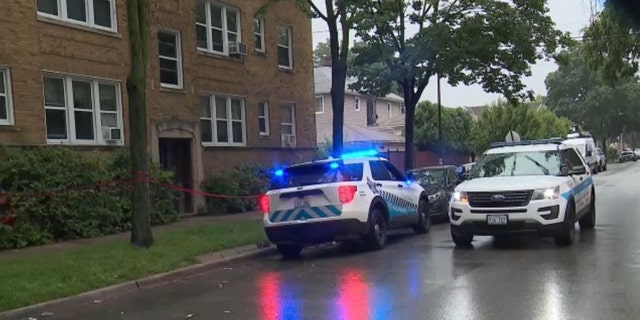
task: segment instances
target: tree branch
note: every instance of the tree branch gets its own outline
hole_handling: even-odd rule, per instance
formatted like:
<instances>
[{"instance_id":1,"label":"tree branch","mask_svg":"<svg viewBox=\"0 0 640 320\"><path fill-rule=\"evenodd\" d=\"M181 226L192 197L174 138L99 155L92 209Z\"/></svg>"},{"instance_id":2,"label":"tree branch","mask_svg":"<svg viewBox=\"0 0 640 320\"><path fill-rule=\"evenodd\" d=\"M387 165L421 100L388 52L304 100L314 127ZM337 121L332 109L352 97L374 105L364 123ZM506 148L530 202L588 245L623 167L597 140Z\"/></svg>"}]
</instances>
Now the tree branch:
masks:
<instances>
[{"instance_id":1,"label":"tree branch","mask_svg":"<svg viewBox=\"0 0 640 320\"><path fill-rule=\"evenodd\" d=\"M318 16L320 18L324 20L324 21L328 21L328 19L326 15L322 13L318 7L314 4L313 0L307 0L307 2L312 8ZM327 12L329 8L327 6Z\"/></svg>"}]
</instances>

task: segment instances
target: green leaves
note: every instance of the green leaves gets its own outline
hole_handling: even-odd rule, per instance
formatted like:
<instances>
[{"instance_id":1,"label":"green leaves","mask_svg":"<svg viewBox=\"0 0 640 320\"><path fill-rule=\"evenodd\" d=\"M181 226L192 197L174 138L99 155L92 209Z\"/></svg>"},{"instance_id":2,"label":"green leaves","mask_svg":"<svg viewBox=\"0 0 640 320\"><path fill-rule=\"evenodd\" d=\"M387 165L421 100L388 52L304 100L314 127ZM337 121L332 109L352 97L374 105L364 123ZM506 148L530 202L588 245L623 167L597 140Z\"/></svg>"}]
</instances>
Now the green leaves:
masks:
<instances>
[{"instance_id":1,"label":"green leaves","mask_svg":"<svg viewBox=\"0 0 640 320\"><path fill-rule=\"evenodd\" d=\"M569 36L554 29L554 25L547 13L546 0L514 0L509 2L493 0L462 0L453 2L432 0L421 1L379 0L371 3L357 12L356 16L360 22L356 25L357 35L367 44L354 49L358 56L350 73L362 81L353 85L353 89L385 95L391 87L387 82L392 82L411 90L411 98L405 104L416 103L431 77L438 73L452 85L480 83L487 92L501 93L510 98L517 99L530 98L531 94L526 91L520 78L531 75L530 66L539 59L553 55L558 47L569 42ZM410 34L406 31L409 25L419 30L416 34Z\"/></svg>"},{"instance_id":2,"label":"green leaves","mask_svg":"<svg viewBox=\"0 0 640 320\"><path fill-rule=\"evenodd\" d=\"M477 154L484 152L489 146L491 142L501 141L505 141L505 137L509 131L513 130L519 134L522 140L533 139L541 139L565 136L568 132L571 124L570 120L556 116L551 110L546 109L539 100L517 105L511 105L505 101L500 101L494 105L485 107L482 112L479 118L472 128L471 134L473 147Z\"/></svg>"},{"instance_id":3,"label":"green leaves","mask_svg":"<svg viewBox=\"0 0 640 320\"><path fill-rule=\"evenodd\" d=\"M465 153L471 151L471 146L470 142L472 121L471 116L462 108L451 108L442 106L442 139L444 152L461 152ZM416 108L415 125L416 137L415 135L416 144L421 148L437 151L438 143L438 110L437 105L427 101L422 101Z\"/></svg>"}]
</instances>

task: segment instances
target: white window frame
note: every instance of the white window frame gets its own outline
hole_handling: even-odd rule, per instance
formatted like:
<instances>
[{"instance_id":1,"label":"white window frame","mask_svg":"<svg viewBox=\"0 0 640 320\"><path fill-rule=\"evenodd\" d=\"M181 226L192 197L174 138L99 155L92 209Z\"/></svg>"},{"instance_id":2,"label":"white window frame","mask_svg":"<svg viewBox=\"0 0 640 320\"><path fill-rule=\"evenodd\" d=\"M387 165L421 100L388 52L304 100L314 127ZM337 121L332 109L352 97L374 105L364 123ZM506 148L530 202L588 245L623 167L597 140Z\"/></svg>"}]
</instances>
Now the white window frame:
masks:
<instances>
[{"instance_id":1,"label":"white window frame","mask_svg":"<svg viewBox=\"0 0 640 320\"><path fill-rule=\"evenodd\" d=\"M315 105L317 103L317 99L320 99L321 111L319 111L315 110L315 113L318 114L323 114L325 111L324 96L315 96L314 102L314 110L316 106Z\"/></svg>"},{"instance_id":2,"label":"white window frame","mask_svg":"<svg viewBox=\"0 0 640 320\"><path fill-rule=\"evenodd\" d=\"M11 70L7 67L0 65L0 77L2 77L4 81L4 93L0 93L0 97L1 96L5 98L6 107L7 119L0 119L0 125L14 125L13 101L11 79Z\"/></svg>"},{"instance_id":3,"label":"white window frame","mask_svg":"<svg viewBox=\"0 0 640 320\"><path fill-rule=\"evenodd\" d=\"M265 125L265 131L261 131L260 128L259 121L258 123L258 127L259 135L262 136L269 136L270 134L269 112L269 104L266 100L262 102L258 103L258 119L264 119ZM262 114L263 112L264 110L264 114Z\"/></svg>"},{"instance_id":4,"label":"white window frame","mask_svg":"<svg viewBox=\"0 0 640 320\"><path fill-rule=\"evenodd\" d=\"M207 48L201 48L197 46L197 40L196 44L197 51L220 55L229 56L229 45L227 23L227 10L235 11L236 15L237 33L237 42L242 42L242 37L241 18L240 9L217 1L209 0L202 0L205 4L206 23L203 24L196 21L196 25L205 27L207 32ZM222 7L222 23L223 43L223 51L215 51L213 48L212 36L211 31L213 29L220 30L212 25L211 8L211 4ZM198 7L197 2L201 0L196 0L196 11Z\"/></svg>"},{"instance_id":5,"label":"white window frame","mask_svg":"<svg viewBox=\"0 0 640 320\"><path fill-rule=\"evenodd\" d=\"M45 137L47 136L46 115L46 109L64 110L66 117L66 125L67 139L50 139L47 137L47 144L82 145L124 145L123 107L122 102L121 81L95 78L91 77L70 75L66 74L45 72L43 75L43 103L45 111L45 121L44 125L45 129ZM77 139L75 130L75 115L73 105L73 95L72 82L75 81L90 82L91 86L92 104L94 140ZM121 130L121 139L114 143L108 143L103 139L101 113L115 113L111 111L102 111L100 107L99 84L114 86L116 95L116 114L117 128ZM46 106L44 82L44 78L63 79L64 108L56 107Z\"/></svg>"},{"instance_id":6,"label":"white window frame","mask_svg":"<svg viewBox=\"0 0 640 320\"><path fill-rule=\"evenodd\" d=\"M178 89L183 89L183 70L182 51L181 34L179 30L174 29L166 27L159 27L157 33L165 33L175 35L176 57L172 57L164 56L160 55L159 48L159 36L157 37L158 43L158 54L159 60L162 59L176 61L177 65L177 78L178 84L163 83L161 79L160 72L160 64L158 70L159 74L158 74L160 82L161 87L165 88Z\"/></svg>"},{"instance_id":7,"label":"white window frame","mask_svg":"<svg viewBox=\"0 0 640 320\"><path fill-rule=\"evenodd\" d=\"M287 126L291 126L292 130L291 131L291 135L295 137L297 136L296 127L296 104L294 103L285 102L281 104L281 108L285 107L289 107L290 108L291 118L293 122L289 123L285 122L281 119L280 123L281 135L284 134L282 128L282 127Z\"/></svg>"},{"instance_id":8,"label":"white window frame","mask_svg":"<svg viewBox=\"0 0 640 320\"><path fill-rule=\"evenodd\" d=\"M355 97L355 111L359 111L361 110L360 105L360 99L359 97Z\"/></svg>"},{"instance_id":9,"label":"white window frame","mask_svg":"<svg viewBox=\"0 0 640 320\"><path fill-rule=\"evenodd\" d=\"M277 24L276 35L276 43L277 49L281 47L283 48L287 48L288 49L289 59L289 66L280 65L280 63L278 60L278 66L280 69L291 70L293 69L293 50L292 35L293 31L292 27L287 25L279 24L278 26ZM279 33L281 27L287 31L288 43L288 47L280 45L277 40ZM276 50L276 60L278 55L278 50Z\"/></svg>"},{"instance_id":10,"label":"white window frame","mask_svg":"<svg viewBox=\"0 0 640 320\"><path fill-rule=\"evenodd\" d=\"M226 146L231 147L235 146L240 147L244 147L247 145L246 122L246 114L245 99L244 97L222 94L206 94L209 98L209 106L211 113L211 118L206 118L200 117L200 120L207 120L211 122L212 141L201 141L202 146ZM227 122L227 130L228 142L218 142L217 131L217 122L218 120L216 112L217 105L216 104L216 98L225 98L226 102L227 119L223 119ZM240 100L241 104L241 114L242 120L232 120L231 100ZM242 142L233 142L233 130L232 122L242 122Z\"/></svg>"},{"instance_id":11,"label":"white window frame","mask_svg":"<svg viewBox=\"0 0 640 320\"><path fill-rule=\"evenodd\" d=\"M265 53L266 50L265 45L265 18L260 16L254 18L254 47L255 45L255 36L259 36L261 40L261 47L259 48L254 48L255 52ZM255 32L255 25L256 21L259 25L260 29L258 32Z\"/></svg>"},{"instance_id":12,"label":"white window frame","mask_svg":"<svg viewBox=\"0 0 640 320\"><path fill-rule=\"evenodd\" d=\"M48 13L37 11L38 16L58 20L65 22L88 27L100 30L114 33L118 32L117 22L116 3L117 0L107 0L110 2L111 14L111 28L95 24L93 0L84 0L85 6L87 21L80 21L68 17L67 6L67 0L52 0L56 1L58 14L56 15ZM36 11L37 7L37 0L36 1Z\"/></svg>"}]
</instances>

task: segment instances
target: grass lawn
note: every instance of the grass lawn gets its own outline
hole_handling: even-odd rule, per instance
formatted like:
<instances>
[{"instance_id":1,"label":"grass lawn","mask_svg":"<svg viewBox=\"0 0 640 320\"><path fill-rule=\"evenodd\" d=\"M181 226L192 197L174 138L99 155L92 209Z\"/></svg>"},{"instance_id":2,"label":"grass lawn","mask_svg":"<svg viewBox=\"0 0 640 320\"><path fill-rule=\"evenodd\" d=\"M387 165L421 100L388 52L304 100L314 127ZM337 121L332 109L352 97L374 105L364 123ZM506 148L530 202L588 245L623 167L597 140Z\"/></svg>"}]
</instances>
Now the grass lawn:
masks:
<instances>
[{"instance_id":1,"label":"grass lawn","mask_svg":"<svg viewBox=\"0 0 640 320\"><path fill-rule=\"evenodd\" d=\"M214 225L196 226L154 234L156 243L149 249L137 249L129 245L127 240L120 239L85 247L79 247L33 257L13 259L0 264L0 311L4 311L76 294L176 269L197 263L196 257L203 254L254 243L266 240L261 221L234 221Z\"/></svg>"}]
</instances>

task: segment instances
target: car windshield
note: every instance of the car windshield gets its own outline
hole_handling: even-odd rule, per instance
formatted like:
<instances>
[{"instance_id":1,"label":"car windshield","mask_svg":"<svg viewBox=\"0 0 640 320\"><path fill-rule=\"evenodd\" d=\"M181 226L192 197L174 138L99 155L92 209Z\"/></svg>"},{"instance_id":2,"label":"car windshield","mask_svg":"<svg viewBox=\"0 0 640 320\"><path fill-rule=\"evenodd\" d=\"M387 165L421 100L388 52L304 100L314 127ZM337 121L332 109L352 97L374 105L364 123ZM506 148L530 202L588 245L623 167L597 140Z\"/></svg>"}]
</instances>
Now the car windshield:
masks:
<instances>
[{"instance_id":1,"label":"car windshield","mask_svg":"<svg viewBox=\"0 0 640 320\"><path fill-rule=\"evenodd\" d=\"M482 160L475 165L471 175L472 178L477 178L503 176L551 175L560 175L560 153L556 150L550 151L542 151L516 152L485 155Z\"/></svg>"},{"instance_id":2,"label":"car windshield","mask_svg":"<svg viewBox=\"0 0 640 320\"><path fill-rule=\"evenodd\" d=\"M337 182L342 181L358 181L362 180L363 174L363 163L349 164L343 164L337 168L332 167L330 162L319 163L300 165L289 167L283 170L282 176L276 176L272 178L270 189L277 189L302 186Z\"/></svg>"},{"instance_id":3,"label":"car windshield","mask_svg":"<svg viewBox=\"0 0 640 320\"><path fill-rule=\"evenodd\" d=\"M445 171L442 169L423 169L414 171L414 175L417 182L422 185L440 185L444 184L445 180Z\"/></svg>"}]
</instances>

